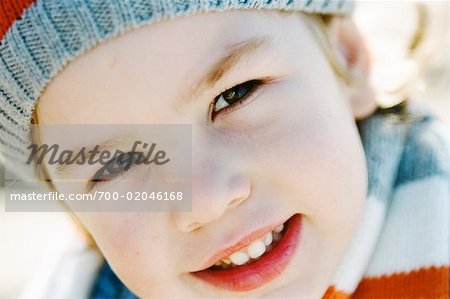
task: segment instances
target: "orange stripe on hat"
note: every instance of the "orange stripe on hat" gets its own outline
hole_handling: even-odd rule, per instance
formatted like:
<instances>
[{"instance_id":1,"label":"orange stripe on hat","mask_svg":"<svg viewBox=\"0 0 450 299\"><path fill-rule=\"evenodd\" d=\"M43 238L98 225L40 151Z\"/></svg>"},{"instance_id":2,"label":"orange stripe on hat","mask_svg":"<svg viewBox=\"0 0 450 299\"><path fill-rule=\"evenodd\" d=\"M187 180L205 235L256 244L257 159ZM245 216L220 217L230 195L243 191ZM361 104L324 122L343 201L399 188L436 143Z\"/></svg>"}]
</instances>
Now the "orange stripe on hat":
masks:
<instances>
[{"instance_id":1,"label":"orange stripe on hat","mask_svg":"<svg viewBox=\"0 0 450 299\"><path fill-rule=\"evenodd\" d=\"M22 15L23 11L29 7L33 3L38 0L2 0L0 3L0 40L2 39L10 27L14 22L17 19Z\"/></svg>"}]
</instances>

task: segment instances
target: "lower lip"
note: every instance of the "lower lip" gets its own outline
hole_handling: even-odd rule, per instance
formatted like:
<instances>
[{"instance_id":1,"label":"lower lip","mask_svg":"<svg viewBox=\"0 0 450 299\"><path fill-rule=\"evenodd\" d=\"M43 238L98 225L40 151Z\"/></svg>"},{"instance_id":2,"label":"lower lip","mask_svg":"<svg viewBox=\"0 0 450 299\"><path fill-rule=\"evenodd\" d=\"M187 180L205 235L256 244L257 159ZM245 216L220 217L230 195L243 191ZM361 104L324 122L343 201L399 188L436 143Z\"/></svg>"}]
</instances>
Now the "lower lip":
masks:
<instances>
[{"instance_id":1,"label":"lower lip","mask_svg":"<svg viewBox=\"0 0 450 299\"><path fill-rule=\"evenodd\" d=\"M259 259L250 264L230 269L213 269L209 268L201 271L190 273L199 279L203 280L216 287L232 291L240 292L252 290L260 287L266 284L281 274L285 269L294 256L300 240L301 219L301 215L297 214L290 218L285 225L287 226L285 234L273 250L263 256Z\"/></svg>"}]
</instances>

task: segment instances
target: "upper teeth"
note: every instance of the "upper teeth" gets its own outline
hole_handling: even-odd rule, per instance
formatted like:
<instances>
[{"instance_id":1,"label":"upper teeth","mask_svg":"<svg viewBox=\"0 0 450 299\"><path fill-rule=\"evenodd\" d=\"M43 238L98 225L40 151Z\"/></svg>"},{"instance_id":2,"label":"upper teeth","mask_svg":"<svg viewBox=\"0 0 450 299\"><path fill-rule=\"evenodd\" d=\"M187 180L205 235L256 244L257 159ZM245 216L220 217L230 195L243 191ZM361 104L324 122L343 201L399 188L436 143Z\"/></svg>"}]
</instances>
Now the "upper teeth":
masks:
<instances>
[{"instance_id":1,"label":"upper teeth","mask_svg":"<svg viewBox=\"0 0 450 299\"><path fill-rule=\"evenodd\" d=\"M264 238L264 243L267 247L268 246L272 243L273 239L273 236L271 232L270 232L266 234Z\"/></svg>"},{"instance_id":2,"label":"upper teeth","mask_svg":"<svg viewBox=\"0 0 450 299\"><path fill-rule=\"evenodd\" d=\"M276 233L280 233L284 228L284 226L282 223L281 225L274 229L275 234Z\"/></svg>"},{"instance_id":3,"label":"upper teeth","mask_svg":"<svg viewBox=\"0 0 450 299\"><path fill-rule=\"evenodd\" d=\"M269 232L261 238L250 243L247 247L233 253L227 257L216 263L217 266L234 264L235 265L242 265L248 262L251 258L256 259L263 255L267 250L267 246L271 245L274 239L278 241L281 236L279 234L284 228L283 224L273 230L273 232Z\"/></svg>"},{"instance_id":4,"label":"upper teeth","mask_svg":"<svg viewBox=\"0 0 450 299\"><path fill-rule=\"evenodd\" d=\"M247 254L248 254L250 258L255 258L253 259L260 257L266 250L266 246L264 242L260 240L258 240L256 241L251 243L247 248Z\"/></svg>"},{"instance_id":5,"label":"upper teeth","mask_svg":"<svg viewBox=\"0 0 450 299\"><path fill-rule=\"evenodd\" d=\"M245 264L250 258L246 253L239 251L230 255L229 258L234 264L239 265Z\"/></svg>"}]
</instances>

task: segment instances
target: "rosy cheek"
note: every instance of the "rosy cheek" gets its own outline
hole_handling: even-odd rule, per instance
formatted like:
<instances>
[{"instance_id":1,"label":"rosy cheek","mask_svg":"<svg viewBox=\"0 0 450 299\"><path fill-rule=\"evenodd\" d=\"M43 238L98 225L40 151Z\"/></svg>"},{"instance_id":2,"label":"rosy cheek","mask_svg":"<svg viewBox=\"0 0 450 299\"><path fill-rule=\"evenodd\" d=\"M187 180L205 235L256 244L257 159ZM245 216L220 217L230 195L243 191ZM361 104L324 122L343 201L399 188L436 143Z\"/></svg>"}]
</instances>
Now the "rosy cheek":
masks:
<instances>
[{"instance_id":1,"label":"rosy cheek","mask_svg":"<svg viewBox=\"0 0 450 299\"><path fill-rule=\"evenodd\" d=\"M137 244L136 240L138 239L136 227L137 223L132 222L132 217L127 217L126 213L78 213L77 216L88 230L91 234L102 251L106 256L110 252L118 251L117 252L122 251L127 254L129 252L137 252L136 246Z\"/></svg>"},{"instance_id":2,"label":"rosy cheek","mask_svg":"<svg viewBox=\"0 0 450 299\"><path fill-rule=\"evenodd\" d=\"M125 225L121 227L109 227L99 232L101 236L99 247L112 268L122 281L132 290L138 294L153 294L164 291L158 290L158 286L165 286L164 281L173 280L172 264L171 253L164 244L167 240L167 236L151 230L141 222L140 227L145 228L140 230L130 226ZM153 286L152 289L145 289L149 286ZM160 270L165 268L165 272Z\"/></svg>"}]
</instances>

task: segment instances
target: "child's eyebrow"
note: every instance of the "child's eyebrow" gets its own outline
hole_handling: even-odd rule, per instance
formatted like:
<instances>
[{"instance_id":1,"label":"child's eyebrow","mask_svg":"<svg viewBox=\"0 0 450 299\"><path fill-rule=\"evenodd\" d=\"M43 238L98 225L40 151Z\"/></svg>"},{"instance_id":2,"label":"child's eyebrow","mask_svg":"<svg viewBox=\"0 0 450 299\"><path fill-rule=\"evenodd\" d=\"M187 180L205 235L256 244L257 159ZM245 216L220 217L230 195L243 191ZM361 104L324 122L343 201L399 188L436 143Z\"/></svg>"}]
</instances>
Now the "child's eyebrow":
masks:
<instances>
[{"instance_id":1,"label":"child's eyebrow","mask_svg":"<svg viewBox=\"0 0 450 299\"><path fill-rule=\"evenodd\" d=\"M195 94L200 90L206 88L211 88L228 72L236 65L242 61L258 52L267 48L273 44L273 40L272 36L266 35L258 36L236 44L232 45L225 56L218 60L201 80L196 84L194 86L188 94L188 99L193 99Z\"/></svg>"},{"instance_id":2,"label":"child's eyebrow","mask_svg":"<svg viewBox=\"0 0 450 299\"><path fill-rule=\"evenodd\" d=\"M94 150L95 147L98 146L97 150L98 152L111 151L114 155L114 151L118 149L125 144L132 142L134 139L130 138L130 136L123 134L113 137L97 145L97 144L82 147L75 149L70 150L76 156L79 152L83 150L87 155ZM55 166L55 171L57 175L62 175L70 173L72 169L82 166L77 164L72 163L70 164L59 164ZM95 159L100 155L98 154L93 157Z\"/></svg>"}]
</instances>

